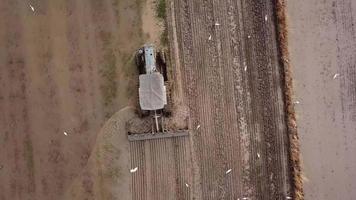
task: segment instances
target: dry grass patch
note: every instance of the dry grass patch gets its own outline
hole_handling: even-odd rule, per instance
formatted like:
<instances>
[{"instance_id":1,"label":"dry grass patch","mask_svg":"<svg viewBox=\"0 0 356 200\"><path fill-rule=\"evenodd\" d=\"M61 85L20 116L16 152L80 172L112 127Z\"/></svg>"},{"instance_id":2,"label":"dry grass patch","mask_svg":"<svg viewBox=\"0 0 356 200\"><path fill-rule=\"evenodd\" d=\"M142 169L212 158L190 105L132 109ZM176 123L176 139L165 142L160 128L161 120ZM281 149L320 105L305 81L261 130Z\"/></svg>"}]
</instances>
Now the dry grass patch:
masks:
<instances>
[{"instance_id":1,"label":"dry grass patch","mask_svg":"<svg viewBox=\"0 0 356 200\"><path fill-rule=\"evenodd\" d=\"M296 117L295 112L294 105L292 101L293 93L293 82L291 68L292 67L289 61L288 40L288 27L286 13L286 0L277 0L276 3L277 23L278 33L278 38L281 57L281 63L283 64L284 74L284 90L286 107L287 117L287 125L289 134L290 148L290 160L292 172L293 178L292 176L293 184L293 199L298 200L304 199L303 184L301 165L300 154L300 149L299 138L297 130Z\"/></svg>"}]
</instances>

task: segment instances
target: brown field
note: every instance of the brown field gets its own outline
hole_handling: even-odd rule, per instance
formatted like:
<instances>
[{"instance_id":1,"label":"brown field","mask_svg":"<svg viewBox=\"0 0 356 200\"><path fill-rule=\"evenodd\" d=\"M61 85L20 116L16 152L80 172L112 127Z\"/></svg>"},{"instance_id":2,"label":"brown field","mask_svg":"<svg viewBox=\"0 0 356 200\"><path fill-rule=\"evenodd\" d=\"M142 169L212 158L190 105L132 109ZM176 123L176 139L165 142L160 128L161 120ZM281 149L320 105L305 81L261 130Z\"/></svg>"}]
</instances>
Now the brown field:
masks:
<instances>
[{"instance_id":1,"label":"brown field","mask_svg":"<svg viewBox=\"0 0 356 200\"><path fill-rule=\"evenodd\" d=\"M174 1L173 5L179 50L185 100L190 109L190 124L193 129L200 124L202 128L193 132L191 137L197 169L194 195L199 199L241 199L245 197L251 199L283 199L290 194L290 186L288 162L288 144L282 90L283 81L281 77L281 67L279 62L275 29L274 6L270 1L251 1L247 2L225 1L205 1L201 3L195 3L191 1ZM228 169L232 169L231 173L225 174Z\"/></svg>"},{"instance_id":2,"label":"brown field","mask_svg":"<svg viewBox=\"0 0 356 200\"><path fill-rule=\"evenodd\" d=\"M173 0L167 1L167 23L172 77L174 105L180 108L186 105L189 109L190 137L128 143L124 123L135 116L133 109L128 108L118 111L128 105L134 106L137 100L136 91L137 72L132 63L133 52L147 40L156 41L160 32L150 28L155 23L148 8L152 1L129 0L53 1L38 0L32 3L36 12L31 11L28 2L17 0L0 0L0 145L0 200L15 199L145 199L151 200L184 199L240 199L285 199L293 194L293 188L289 163L289 141L285 111L283 67L280 62L276 30L275 7L273 1L261 1ZM130 174L129 170L136 167L138 172Z\"/></svg>"},{"instance_id":3,"label":"brown field","mask_svg":"<svg viewBox=\"0 0 356 200\"><path fill-rule=\"evenodd\" d=\"M133 199L285 199L293 194L288 163L288 141L283 94L283 69L279 62L276 34L276 28L273 2L205 1L201 2L176 0L169 3L168 25L172 64L176 76L177 96L182 95L183 102L188 105L190 116L189 124L191 131L190 141L179 139L169 141L141 142L130 146L134 158L133 166L137 165L145 170L133 177ZM177 145L176 152L184 152L178 157L171 148L172 145ZM162 169L162 161L157 158L165 159L166 165ZM179 80L182 81L182 93L180 93ZM225 173L231 168L231 173Z\"/></svg>"},{"instance_id":4,"label":"brown field","mask_svg":"<svg viewBox=\"0 0 356 200\"><path fill-rule=\"evenodd\" d=\"M309 0L288 1L287 8L289 19L290 41L289 39L290 62L293 67L293 76L295 84L295 93L294 100L299 102L296 106L297 121L300 138L300 142L303 165L303 171L305 178L304 188L306 200L318 199L329 200L337 199L350 200L355 199L356 193L356 99L356 33L355 29L356 19L356 1L351 0L339 1L326 0L311 4Z\"/></svg>"},{"instance_id":5,"label":"brown field","mask_svg":"<svg viewBox=\"0 0 356 200\"><path fill-rule=\"evenodd\" d=\"M141 27L142 22L140 1L123 0L59 1L35 0L37 1L1 0L0 5L0 164L0 200L17 199L60 199L73 181L86 165L96 141L98 132L108 118L119 109L136 101L135 88L130 86L136 81L136 68L131 66L131 59L134 51L145 39ZM93 186L90 179L87 184L89 188ZM34 12L30 9L30 4L35 8ZM69 136L63 135L65 130Z\"/></svg>"}]
</instances>

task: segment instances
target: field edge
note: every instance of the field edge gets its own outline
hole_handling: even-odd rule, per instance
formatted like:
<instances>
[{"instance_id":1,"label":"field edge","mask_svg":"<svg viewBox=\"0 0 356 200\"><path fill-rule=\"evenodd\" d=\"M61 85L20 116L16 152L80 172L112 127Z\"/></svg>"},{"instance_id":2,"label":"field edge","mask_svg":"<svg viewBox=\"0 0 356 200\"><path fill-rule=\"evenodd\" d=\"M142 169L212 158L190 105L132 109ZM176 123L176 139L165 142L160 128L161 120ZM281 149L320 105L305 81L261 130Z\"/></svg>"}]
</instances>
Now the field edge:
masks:
<instances>
[{"instance_id":1,"label":"field edge","mask_svg":"<svg viewBox=\"0 0 356 200\"><path fill-rule=\"evenodd\" d=\"M277 0L275 3L275 9L277 25L276 30L277 28L278 45L280 57L280 62L283 69L283 73L284 85L283 89L285 101L285 106L287 126L288 131L289 143L289 159L292 176L293 195L293 199L298 200L303 200L304 198L302 171L301 165L300 154L300 147L298 131L296 121L296 117L294 105L293 100L293 88L292 67L289 61L288 38L288 24L286 12L286 0Z\"/></svg>"}]
</instances>

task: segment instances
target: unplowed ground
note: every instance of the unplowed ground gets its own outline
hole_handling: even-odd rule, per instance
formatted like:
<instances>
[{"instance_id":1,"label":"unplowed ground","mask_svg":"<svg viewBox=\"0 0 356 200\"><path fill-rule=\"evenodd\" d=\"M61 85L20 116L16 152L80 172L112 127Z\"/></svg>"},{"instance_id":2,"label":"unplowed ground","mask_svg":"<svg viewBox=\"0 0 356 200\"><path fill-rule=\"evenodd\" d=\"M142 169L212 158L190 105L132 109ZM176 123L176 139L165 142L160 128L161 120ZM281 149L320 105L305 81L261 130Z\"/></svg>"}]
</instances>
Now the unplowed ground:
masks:
<instances>
[{"instance_id":1,"label":"unplowed ground","mask_svg":"<svg viewBox=\"0 0 356 200\"><path fill-rule=\"evenodd\" d=\"M302 1L287 1L287 9L289 16L290 38L290 58L293 69L295 88L295 101L300 102L296 106L297 121L299 130L301 151L303 162L303 172L306 178L304 186L305 199L321 199L325 200L340 199L355 199L356 193L356 133L356 31L355 27L356 21L356 1L351 0L339 1L326 0L311 4L309 0Z\"/></svg>"},{"instance_id":2,"label":"unplowed ground","mask_svg":"<svg viewBox=\"0 0 356 200\"><path fill-rule=\"evenodd\" d=\"M141 27L141 1L121 0L92 0L88 1L78 0L51 1L43 0L24 1L20 0L0 0L0 200L47 199L61 199L68 188L87 164L98 133L107 118L124 106L136 101L135 92L135 67L130 64L133 53L145 40ZM83 183L87 198L95 189L97 180L84 177ZM34 8L32 12L30 5Z\"/></svg>"},{"instance_id":3,"label":"unplowed ground","mask_svg":"<svg viewBox=\"0 0 356 200\"><path fill-rule=\"evenodd\" d=\"M222 1L213 0L201 1L175 0L170 3L171 13L169 20L171 43L173 57L177 59L175 64L183 81L184 100L190 109L191 140L193 161L192 168L194 172L192 192L194 199L284 199L290 195L291 188L290 181L290 173L288 165L288 141L284 110L282 69L279 63L276 36L276 28L273 1L234 1L230 0ZM225 173L231 168L231 173Z\"/></svg>"}]
</instances>

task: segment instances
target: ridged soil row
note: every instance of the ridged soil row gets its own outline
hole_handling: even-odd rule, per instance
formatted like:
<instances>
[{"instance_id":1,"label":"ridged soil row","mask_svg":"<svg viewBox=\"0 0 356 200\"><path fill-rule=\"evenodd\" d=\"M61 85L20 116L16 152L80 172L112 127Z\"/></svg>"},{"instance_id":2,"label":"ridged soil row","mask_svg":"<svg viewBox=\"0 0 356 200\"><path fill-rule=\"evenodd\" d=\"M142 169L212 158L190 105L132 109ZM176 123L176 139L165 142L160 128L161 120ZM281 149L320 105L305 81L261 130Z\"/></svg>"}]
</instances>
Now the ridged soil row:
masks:
<instances>
[{"instance_id":1,"label":"ridged soil row","mask_svg":"<svg viewBox=\"0 0 356 200\"><path fill-rule=\"evenodd\" d=\"M223 76L223 72L227 66L224 66L226 61L222 59L224 49L222 49L223 43L224 35L222 34L226 26L225 20L219 18L217 15L219 11L220 4L213 0L209 3L211 7L211 15L214 23L218 23L221 25L214 25L213 29L215 32L215 41L214 39L211 47L210 47L208 52L208 56L212 58L212 61L208 68L210 76L209 77L210 91L213 95L212 108L213 116L213 120L214 120L212 124L214 132L209 136L215 139L213 148L215 149L217 159L215 161L214 165L215 169L214 170L218 179L217 180L217 184L213 186L215 187L217 192L213 197L213 199L220 198L230 198L226 195L232 194L226 191L226 177L231 176L231 174L227 175L226 176L225 171L231 168L231 163L227 159L228 157L227 152L229 152L227 143L225 141L225 137L230 134L226 130L226 121L224 120L224 116L227 111L224 99L229 95L224 93L224 79L227 78Z\"/></svg>"},{"instance_id":2,"label":"ridged soil row","mask_svg":"<svg viewBox=\"0 0 356 200\"><path fill-rule=\"evenodd\" d=\"M244 16L246 15L245 10L245 3L241 1L235 1L231 6L233 11L229 11L234 13L233 29L231 29L232 60L233 64L234 82L234 92L238 121L237 119L241 148L239 149L242 162L242 170L241 174L242 182L242 192L241 197L253 198L253 194L255 194L256 186L252 181L251 172L252 172L251 159L253 154L251 146L251 139L254 135L256 120L252 115L253 109L251 105L250 88L248 81L248 74L250 73L251 67L247 61L246 46L248 42L247 38L249 34L245 32L245 25Z\"/></svg>"},{"instance_id":3,"label":"ridged soil row","mask_svg":"<svg viewBox=\"0 0 356 200\"><path fill-rule=\"evenodd\" d=\"M212 62L212 57L207 58L206 55L211 48L212 44L207 41L209 35L205 33L211 32L213 34L211 29L213 25L212 18L212 9L209 2L205 1L202 6L195 2L189 6L191 6L191 22L193 31L191 36L193 40L191 47L194 51L194 54L192 60L194 61L193 65L195 70L191 75L192 79L196 79L197 83L195 87L197 89L194 100L190 102L194 102L192 108L196 109L201 112L192 113L193 119L202 127L198 130L201 138L196 138L194 147L196 147L200 144L198 148L202 149L200 159L201 181L207 186L212 183L211 179L216 179L216 174L210 172L214 170L215 162L217 158L216 152L209 151L210 148L203 148L206 147L211 147L215 142L213 137L214 131L210 126L213 122L213 113L212 108L213 98L213 94L210 89L210 85L208 77L212 76L211 75L208 69ZM215 190L210 190L203 185L202 190L202 194L203 198L213 198L206 195L214 195ZM193 66L185 65L188 68ZM206 159L208 157L211 159Z\"/></svg>"},{"instance_id":4,"label":"ridged soil row","mask_svg":"<svg viewBox=\"0 0 356 200\"><path fill-rule=\"evenodd\" d=\"M249 78L249 83L252 87L252 98L253 108L256 108L254 115L258 122L259 126L259 130L257 129L254 136L251 141L253 144L251 157L253 173L257 191L257 198L262 199L269 199L280 198L286 195L284 177L281 175L285 169L281 157L287 159L286 155L279 151L287 141L279 139L286 136L285 122L279 120L282 113L278 111L278 107L283 104L283 99L277 99L278 95L277 92L281 90L281 82L275 81L279 79L279 67L276 56L275 46L268 46L268 44L276 44L275 35L269 35L268 31L275 26L266 27L265 15L272 16L272 11L268 12L268 8L266 2L252 2L246 5L249 19L251 19L246 27L250 33L251 40L250 47L247 51L250 56L251 67L253 67Z\"/></svg>"},{"instance_id":5,"label":"ridged soil row","mask_svg":"<svg viewBox=\"0 0 356 200\"><path fill-rule=\"evenodd\" d=\"M279 59L278 45L276 29L276 20L274 11L275 7L274 2L265 4L265 11L267 12L263 13L267 16L267 21L265 21L267 33L266 31L266 45L268 52L269 58L268 67L270 67L272 72L269 78L269 82L271 83L272 95L271 101L276 104L273 108L273 113L275 113L275 123L273 127L276 133L270 135L271 139L275 137L273 147L274 147L272 155L276 156L275 157L275 162L270 163L269 173L276 175L276 183L278 190L274 193L277 195L278 194L280 198L285 198L290 195L291 185L290 179L291 173L289 169L289 156L288 149L289 145L285 109L285 105L283 91L283 66L280 64ZM275 163L278 163L277 167Z\"/></svg>"},{"instance_id":6,"label":"ridged soil row","mask_svg":"<svg viewBox=\"0 0 356 200\"><path fill-rule=\"evenodd\" d=\"M188 179L187 172L189 169L189 165L188 167L185 161L185 159L186 154L185 153L185 145L184 145L187 139L188 138L173 138L172 141L171 145L173 146L173 154L172 158L174 159L173 163L176 167L175 168L175 173L174 173L176 178L175 181L175 188L176 198L179 199L189 199L189 185L191 185L189 180ZM188 187L184 184L187 183Z\"/></svg>"},{"instance_id":7,"label":"ridged soil row","mask_svg":"<svg viewBox=\"0 0 356 200\"><path fill-rule=\"evenodd\" d=\"M140 161L140 166L142 167L141 169L143 172L142 177L140 177L140 180L139 184L141 184L141 188L142 188L139 193L140 197L140 199L144 200L147 199L147 185L150 185L150 182L148 181L150 176L150 172L147 169L147 165L151 164L150 163L148 160L149 157L145 154L144 155L145 149L145 142L140 142L139 145L140 153L139 151Z\"/></svg>"},{"instance_id":8,"label":"ridged soil row","mask_svg":"<svg viewBox=\"0 0 356 200\"><path fill-rule=\"evenodd\" d=\"M150 154L151 154L153 159L151 170L155 172L155 182L150 186L156 189L153 190L155 191L152 196L151 198L154 199L160 200L164 195L164 193L162 193L162 188L164 186L159 184L162 182L163 182L162 177L162 167L160 161L160 159L164 159L165 158L161 157L160 153L157 149L158 146L158 148L161 146L161 148L165 148L159 144L160 142L161 144L161 139L160 139L153 141L149 141L151 148ZM167 163L166 163L168 167L169 163L168 160L166 160Z\"/></svg>"},{"instance_id":9,"label":"ridged soil row","mask_svg":"<svg viewBox=\"0 0 356 200\"><path fill-rule=\"evenodd\" d=\"M182 184L184 189L182 189L184 192L183 199L192 199L192 190L194 189L193 182L194 180L192 176L193 176L192 169L192 160L190 144L190 139L188 138L184 138L184 140L180 140L182 146L179 153L180 156L183 164L181 168L183 172ZM185 185L188 184L188 186Z\"/></svg>"},{"instance_id":10,"label":"ridged soil row","mask_svg":"<svg viewBox=\"0 0 356 200\"><path fill-rule=\"evenodd\" d=\"M203 130L207 130L206 127L206 121L209 121L209 119L203 120L199 120L195 117L200 113L203 113L204 116L209 117L210 109L202 106L197 101L191 101L193 97L197 97L200 95L201 98L207 99L203 104L209 104L208 95L200 85L207 85L205 84L198 84L197 81L201 80L195 77L200 76L204 76L204 74L197 75L198 72L202 73L204 71L196 70L207 64L204 61L200 51L205 49L197 50L192 48L197 41L192 37L193 33L197 31L194 19L195 17L191 15L193 7L193 1L177 1L176 5L180 6L176 10L181 10L183 18L177 18L177 24L183 24L185 28L189 27L189 29L183 31L181 38L183 44L183 48L181 49L181 53L183 60L182 66L184 70L185 78L185 85L186 96L189 100L189 105L191 118L191 122L193 130L194 130L196 126L201 125L200 129L193 132L193 140L197 147L196 152L199 160L207 155L206 149L201 148L206 146L200 139L204 135L201 135ZM194 58L201 59L199 64L195 66ZM202 176L201 182L208 182L203 178L207 176ZM210 191L206 191L205 192L203 188L203 194L206 194ZM205 166L209 168L210 164L208 162ZM200 169L202 173L207 172ZM198 22L199 25L204 23ZM196 7L197 9L200 7Z\"/></svg>"},{"instance_id":11,"label":"ridged soil row","mask_svg":"<svg viewBox=\"0 0 356 200\"><path fill-rule=\"evenodd\" d=\"M151 172L151 180L152 178L151 184L147 187L149 187L150 192L147 197L147 199L153 198L157 199L159 198L155 195L159 195L159 188L157 187L159 180L159 171L157 161L157 155L150 152L154 152L154 146L153 142L155 141L147 141L146 145L148 145L150 150L142 153L149 154L150 154L151 167L147 166L147 169L145 170L150 170Z\"/></svg>"},{"instance_id":12,"label":"ridged soil row","mask_svg":"<svg viewBox=\"0 0 356 200\"><path fill-rule=\"evenodd\" d=\"M231 37L231 47L232 69L234 90L235 104L237 115L237 120L239 139L238 143L242 146L238 149L236 148L232 151L238 151L242 161L242 169L241 173L242 185L241 197L251 197L254 190L255 192L254 186L251 181L250 151L250 138L254 128L253 122L251 105L250 88L247 77L251 67L248 65L245 51L248 33L245 33L244 29L245 23L243 20L244 12L243 2L239 1L234 1L229 3L229 12L228 12L231 28L229 29Z\"/></svg>"},{"instance_id":13,"label":"ridged soil row","mask_svg":"<svg viewBox=\"0 0 356 200\"><path fill-rule=\"evenodd\" d=\"M132 193L132 199L135 200L142 200L146 199L146 175L145 154L144 142L140 141L132 143L130 143L130 147L131 169L138 167L138 168L137 172L131 174L132 176L132 181L131 185Z\"/></svg>"},{"instance_id":14,"label":"ridged soil row","mask_svg":"<svg viewBox=\"0 0 356 200\"><path fill-rule=\"evenodd\" d=\"M131 142L130 146L131 160L131 168L138 167L138 171L132 174L132 185L133 199L163 200L168 199L188 199L189 197L191 167L187 162L190 158L190 149L185 149L189 147L189 138L174 138L172 139L161 139L146 141ZM186 187L185 183L188 183L189 187Z\"/></svg>"},{"instance_id":15,"label":"ridged soil row","mask_svg":"<svg viewBox=\"0 0 356 200\"><path fill-rule=\"evenodd\" d=\"M263 41L264 30L261 22L263 19L260 6L256 3L252 2L250 4L246 4L246 18L243 19L247 21L246 26L248 34L249 47L246 49L249 55L247 62L251 67L249 77L249 83L251 86L251 96L253 111L253 115L257 126L251 138L251 167L252 171L251 171L256 188L255 198L260 199L266 199L268 194L267 190L266 173L266 157L265 140L266 133L263 114L269 112L268 107L264 102L263 98L267 98L263 92L268 89L269 86L267 82L262 83L268 75L267 69L264 69L267 61L263 58L266 56L265 47ZM256 27L262 28L256 31ZM260 154L260 158L258 158L257 154ZM257 19L261 16L261 20Z\"/></svg>"},{"instance_id":16,"label":"ridged soil row","mask_svg":"<svg viewBox=\"0 0 356 200\"><path fill-rule=\"evenodd\" d=\"M132 199L135 200L140 199L137 197L138 183L137 185L136 180L133 176L131 179L131 186L130 188L132 192ZM136 164L136 157L135 159L136 153L133 151L135 150L134 145L133 143L130 143L130 169L132 169Z\"/></svg>"},{"instance_id":17,"label":"ridged soil row","mask_svg":"<svg viewBox=\"0 0 356 200\"><path fill-rule=\"evenodd\" d=\"M216 19L218 19L221 24L221 29L219 25L216 30L218 36L217 38L219 51L218 55L220 60L222 81L223 97L223 123L224 129L223 134L224 138L221 145L225 148L223 153L227 155L224 162L225 168L226 170L230 168L232 169L231 175L226 175L226 179L230 185L230 187L226 189L225 199L234 199L242 197L242 168L241 164L243 158L241 154L242 150L241 148L240 137L241 132L238 129L238 124L237 122L239 113L237 111L236 105L240 103L241 100L237 99L234 94L235 87L234 82L234 62L237 62L233 54L234 48L233 43L236 42L235 32L237 22L235 21L234 14L235 6L229 0L225 5L218 2L214 2L214 14Z\"/></svg>"}]
</instances>

